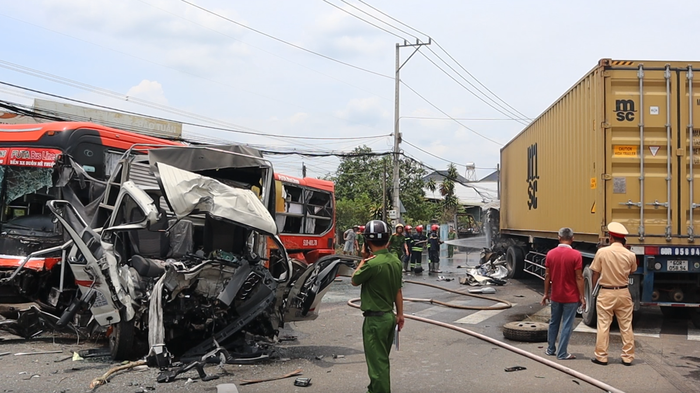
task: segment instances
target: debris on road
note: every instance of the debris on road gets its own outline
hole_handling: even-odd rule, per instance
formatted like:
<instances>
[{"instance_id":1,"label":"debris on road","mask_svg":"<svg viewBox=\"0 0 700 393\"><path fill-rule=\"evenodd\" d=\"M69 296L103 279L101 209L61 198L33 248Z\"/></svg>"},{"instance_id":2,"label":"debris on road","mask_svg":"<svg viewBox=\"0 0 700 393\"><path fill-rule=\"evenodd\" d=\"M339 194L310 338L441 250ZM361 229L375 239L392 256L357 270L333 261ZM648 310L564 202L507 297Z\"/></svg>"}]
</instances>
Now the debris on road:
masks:
<instances>
[{"instance_id":1,"label":"debris on road","mask_svg":"<svg viewBox=\"0 0 700 393\"><path fill-rule=\"evenodd\" d=\"M25 352L15 353L14 356L23 356L34 355L53 354L61 353L64 351L60 350L56 350L52 351L45 351L29 352Z\"/></svg>"},{"instance_id":2,"label":"debris on road","mask_svg":"<svg viewBox=\"0 0 700 393\"><path fill-rule=\"evenodd\" d=\"M105 357L109 357L111 356L111 352L109 348L91 348L93 349L88 349L79 351L78 353L80 357L85 358Z\"/></svg>"},{"instance_id":3,"label":"debris on road","mask_svg":"<svg viewBox=\"0 0 700 393\"><path fill-rule=\"evenodd\" d=\"M73 352L72 359L72 361L80 361L84 360L84 358L80 356L78 352Z\"/></svg>"},{"instance_id":4,"label":"debris on road","mask_svg":"<svg viewBox=\"0 0 700 393\"><path fill-rule=\"evenodd\" d=\"M472 289L468 290L469 293L486 294L495 294L496 292L495 288L491 287L484 287L482 288Z\"/></svg>"},{"instance_id":5,"label":"debris on road","mask_svg":"<svg viewBox=\"0 0 700 393\"><path fill-rule=\"evenodd\" d=\"M217 385L217 393L237 393L239 392L236 385L232 383L226 383L228 384L223 384Z\"/></svg>"},{"instance_id":6,"label":"debris on road","mask_svg":"<svg viewBox=\"0 0 700 393\"><path fill-rule=\"evenodd\" d=\"M297 369L297 370L281 376L261 379L253 380L242 380L240 384L241 385L246 385L258 383L271 381L289 378L289 377L302 375L302 369Z\"/></svg>"},{"instance_id":7,"label":"debris on road","mask_svg":"<svg viewBox=\"0 0 700 393\"><path fill-rule=\"evenodd\" d=\"M5 356L11 354L11 352L2 352L1 354L0 352L0 357Z\"/></svg>"},{"instance_id":8,"label":"debris on road","mask_svg":"<svg viewBox=\"0 0 700 393\"><path fill-rule=\"evenodd\" d=\"M289 335L279 336L278 341L280 342L297 341L298 338L295 336Z\"/></svg>"},{"instance_id":9,"label":"debris on road","mask_svg":"<svg viewBox=\"0 0 700 393\"><path fill-rule=\"evenodd\" d=\"M505 372L512 372L517 371L526 370L526 367L518 366L512 366L514 367L509 367L504 369Z\"/></svg>"},{"instance_id":10,"label":"debris on road","mask_svg":"<svg viewBox=\"0 0 700 393\"><path fill-rule=\"evenodd\" d=\"M108 382L110 377L114 374L120 371L128 370L138 366L145 365L147 361L142 360L138 361L131 362L110 368L108 371L101 376L93 379L89 386L90 389L95 389L95 388Z\"/></svg>"},{"instance_id":11,"label":"debris on road","mask_svg":"<svg viewBox=\"0 0 700 393\"><path fill-rule=\"evenodd\" d=\"M307 387L311 385L311 378L296 378L294 382L294 386Z\"/></svg>"}]
</instances>

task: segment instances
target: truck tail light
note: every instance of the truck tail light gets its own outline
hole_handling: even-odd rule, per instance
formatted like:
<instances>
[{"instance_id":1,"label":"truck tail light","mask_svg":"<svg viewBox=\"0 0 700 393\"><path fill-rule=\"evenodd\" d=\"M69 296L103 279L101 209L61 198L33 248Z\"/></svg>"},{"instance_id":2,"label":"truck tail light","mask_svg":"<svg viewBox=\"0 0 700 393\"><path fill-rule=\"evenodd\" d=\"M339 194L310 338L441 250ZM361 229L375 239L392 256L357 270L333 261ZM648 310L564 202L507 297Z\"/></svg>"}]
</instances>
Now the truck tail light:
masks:
<instances>
[{"instance_id":1,"label":"truck tail light","mask_svg":"<svg viewBox=\"0 0 700 393\"><path fill-rule=\"evenodd\" d=\"M659 253L659 247L657 246L645 246L644 249L644 254L647 255L658 255Z\"/></svg>"}]
</instances>

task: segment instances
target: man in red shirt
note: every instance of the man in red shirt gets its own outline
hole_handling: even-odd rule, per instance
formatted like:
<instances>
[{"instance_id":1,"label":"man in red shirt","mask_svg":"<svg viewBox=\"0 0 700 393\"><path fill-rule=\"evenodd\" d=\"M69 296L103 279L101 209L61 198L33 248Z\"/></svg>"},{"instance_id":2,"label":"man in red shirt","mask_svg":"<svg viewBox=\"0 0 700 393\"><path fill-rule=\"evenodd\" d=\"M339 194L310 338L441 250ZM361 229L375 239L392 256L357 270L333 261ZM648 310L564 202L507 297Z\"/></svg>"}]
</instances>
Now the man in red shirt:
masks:
<instances>
[{"instance_id":1,"label":"man in red shirt","mask_svg":"<svg viewBox=\"0 0 700 393\"><path fill-rule=\"evenodd\" d=\"M545 265L546 269L544 295L540 304L544 305L551 299L551 316L548 333L548 347L545 353L550 356L556 355L558 359L563 360L575 359L575 356L567 352L568 343L572 333L574 320L579 303L585 308L584 285L582 270L582 257L580 252L572 249L574 234L571 228L566 227L559 229L558 236L560 243L557 248L551 250L547 253ZM556 341L560 326L562 327L559 339L559 350L556 352Z\"/></svg>"}]
</instances>

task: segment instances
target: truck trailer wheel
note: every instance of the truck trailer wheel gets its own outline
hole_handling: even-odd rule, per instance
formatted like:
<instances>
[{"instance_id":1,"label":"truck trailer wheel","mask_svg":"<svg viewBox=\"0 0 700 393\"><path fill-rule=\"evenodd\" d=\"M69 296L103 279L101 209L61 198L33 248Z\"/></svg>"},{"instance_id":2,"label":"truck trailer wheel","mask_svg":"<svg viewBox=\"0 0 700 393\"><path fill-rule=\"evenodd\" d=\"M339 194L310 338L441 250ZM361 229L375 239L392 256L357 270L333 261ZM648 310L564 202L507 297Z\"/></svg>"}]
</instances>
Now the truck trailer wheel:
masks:
<instances>
[{"instance_id":1,"label":"truck trailer wheel","mask_svg":"<svg viewBox=\"0 0 700 393\"><path fill-rule=\"evenodd\" d=\"M584 296L586 300L586 306L582 314L582 317L584 324L590 327L596 327L597 322L596 305L596 299L592 295L593 290L595 285L592 280L593 271L587 266L583 270L584 286Z\"/></svg>"},{"instance_id":2,"label":"truck trailer wheel","mask_svg":"<svg viewBox=\"0 0 700 393\"><path fill-rule=\"evenodd\" d=\"M506 255L506 266L508 270L508 278L522 278L524 275L524 253L521 247L514 246L510 246L507 250Z\"/></svg>"},{"instance_id":3,"label":"truck trailer wheel","mask_svg":"<svg viewBox=\"0 0 700 393\"><path fill-rule=\"evenodd\" d=\"M521 322L511 322L504 325L503 330L503 336L508 339L516 341L533 342L547 342L548 327L548 323L523 321Z\"/></svg>"}]
</instances>

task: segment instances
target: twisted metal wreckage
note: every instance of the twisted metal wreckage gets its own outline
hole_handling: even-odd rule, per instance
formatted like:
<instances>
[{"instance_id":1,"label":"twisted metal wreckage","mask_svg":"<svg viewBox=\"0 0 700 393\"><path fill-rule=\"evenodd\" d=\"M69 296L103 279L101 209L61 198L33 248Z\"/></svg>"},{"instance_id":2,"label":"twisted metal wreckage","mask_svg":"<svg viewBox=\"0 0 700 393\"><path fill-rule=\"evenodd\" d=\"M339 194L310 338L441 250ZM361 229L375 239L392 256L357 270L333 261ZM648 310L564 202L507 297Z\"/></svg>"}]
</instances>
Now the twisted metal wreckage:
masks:
<instances>
[{"instance_id":1,"label":"twisted metal wreckage","mask_svg":"<svg viewBox=\"0 0 700 393\"><path fill-rule=\"evenodd\" d=\"M55 234L51 247L28 252L17 268L0 272L0 290L36 305L14 312L13 318L0 320L0 328L30 339L46 330L69 330L85 336L106 333L113 359L133 359L146 355L150 365L170 366L174 357L188 360L214 358L229 362L251 361L268 358L275 349L271 346L284 322L316 319L321 299L337 275L351 275L355 259L332 254L310 265L289 258L277 234L274 213L275 196L272 165L256 150L239 145L172 147L135 146L123 156L107 182L96 181L68 156L62 156L54 167L52 192L56 198L47 204L54 217ZM28 268L30 261L49 257L62 261L41 272Z\"/></svg>"}]
</instances>

